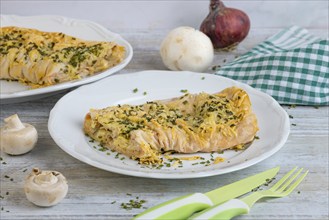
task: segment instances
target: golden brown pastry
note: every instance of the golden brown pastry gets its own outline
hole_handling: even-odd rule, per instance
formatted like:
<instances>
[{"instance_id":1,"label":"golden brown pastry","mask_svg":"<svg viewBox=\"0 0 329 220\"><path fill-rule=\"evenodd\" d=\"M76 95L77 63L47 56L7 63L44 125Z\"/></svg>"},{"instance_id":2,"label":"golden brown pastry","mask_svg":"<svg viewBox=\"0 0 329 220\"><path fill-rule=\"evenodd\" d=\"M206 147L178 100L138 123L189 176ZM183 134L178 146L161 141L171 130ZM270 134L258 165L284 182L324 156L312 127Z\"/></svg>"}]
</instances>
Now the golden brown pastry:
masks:
<instances>
[{"instance_id":1,"label":"golden brown pastry","mask_svg":"<svg viewBox=\"0 0 329 220\"><path fill-rule=\"evenodd\" d=\"M213 95L205 93L195 94L186 94L178 98L162 101L147 102L146 104L134 106L130 105L115 106L102 109L91 109L89 113L85 116L84 128L85 133L92 138L100 142L107 147L132 158L137 159L142 163L156 163L160 161L160 152L172 151L182 153L209 152L219 152L228 149L236 148L241 149L246 145L252 142L258 130L257 119L251 108L251 103L248 94L243 90L235 87L231 87Z\"/></svg>"},{"instance_id":2,"label":"golden brown pastry","mask_svg":"<svg viewBox=\"0 0 329 220\"><path fill-rule=\"evenodd\" d=\"M54 84L83 78L97 73L119 64L124 59L125 53L125 48L113 42L108 42L86 41L62 33L48 32L43 32L39 30L15 27L2 27L0 31L0 62L1 66L0 73L0 79L17 80L20 82L37 87L49 86Z\"/></svg>"}]
</instances>

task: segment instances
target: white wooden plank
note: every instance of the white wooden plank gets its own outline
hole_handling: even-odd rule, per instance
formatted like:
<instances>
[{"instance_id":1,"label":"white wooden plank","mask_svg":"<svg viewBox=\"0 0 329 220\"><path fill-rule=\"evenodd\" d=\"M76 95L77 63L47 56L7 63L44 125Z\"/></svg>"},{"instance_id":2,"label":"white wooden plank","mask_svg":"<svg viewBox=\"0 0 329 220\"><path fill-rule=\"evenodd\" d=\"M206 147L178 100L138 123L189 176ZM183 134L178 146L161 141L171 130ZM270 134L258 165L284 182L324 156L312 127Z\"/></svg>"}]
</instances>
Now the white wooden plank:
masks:
<instances>
[{"instance_id":1,"label":"white wooden plank","mask_svg":"<svg viewBox=\"0 0 329 220\"><path fill-rule=\"evenodd\" d=\"M140 209L128 210L122 209L119 205L137 197L146 200L145 208L185 194L195 192L205 192L275 166L282 166L278 178L295 166L304 167L310 170L310 173L302 184L288 197L279 199L263 200L256 204L249 215L236 218L238 219L328 219L328 115L329 107L316 108L312 107L301 107L291 108L284 106L288 114L292 115L291 122L297 125L291 127L291 133L285 146L277 153L260 163L246 169L223 175L204 178L181 180L163 180L140 178L121 175L97 169L81 162L68 155L57 146L51 138L47 130L49 112L58 99L63 96L66 92L42 99L24 103L1 105L0 115L1 125L4 118L17 112L24 122L34 124L38 130L40 139L35 149L26 155L13 157L0 153L3 159L0 163L1 192L0 207L4 208L0 213L1 219L120 219L128 219L141 211ZM69 181L69 192L67 197L57 206L50 208L39 208L27 201L22 188L25 177L34 166L43 169L55 169L63 173ZM165 69L158 53L159 43L164 33L160 32L144 36L144 32L132 34L126 31L125 36L134 46L135 52L132 62L118 74L151 69ZM240 54L260 41L274 31L262 32L258 36L241 46L246 48L228 53L216 53L214 65L225 59L233 59L235 55ZM7 174L11 178L4 178ZM111 204L114 200L117 203Z\"/></svg>"}]
</instances>

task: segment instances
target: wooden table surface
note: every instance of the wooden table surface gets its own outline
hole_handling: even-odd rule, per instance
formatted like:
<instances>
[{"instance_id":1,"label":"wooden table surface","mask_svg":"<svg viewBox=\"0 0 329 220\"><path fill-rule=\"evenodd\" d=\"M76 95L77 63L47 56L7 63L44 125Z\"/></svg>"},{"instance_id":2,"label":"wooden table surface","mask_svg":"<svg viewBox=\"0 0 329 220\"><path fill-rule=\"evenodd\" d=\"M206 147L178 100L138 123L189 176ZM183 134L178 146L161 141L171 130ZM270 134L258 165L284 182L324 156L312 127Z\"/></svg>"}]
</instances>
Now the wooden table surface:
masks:
<instances>
[{"instance_id":1,"label":"wooden table surface","mask_svg":"<svg viewBox=\"0 0 329 220\"><path fill-rule=\"evenodd\" d=\"M238 217L235 219L317 219L328 219L328 116L328 107L315 108L298 106L294 108L283 106L291 117L291 132L287 142L281 150L269 158L248 168L227 174L203 178L172 180L151 179L126 176L98 169L79 161L64 152L57 146L48 133L47 125L49 113L54 105L67 91L60 94L33 101L22 103L1 105L1 126L4 118L13 114L17 113L23 122L33 124L39 132L39 140L35 149L26 155L18 156L11 156L1 153L1 208L0 215L1 219L111 219L115 220L124 219L129 219L144 209L138 209L126 210L121 207L121 203L127 203L132 199L146 200L142 207L147 208L175 197L194 192L205 192L276 166L281 166L278 177L296 166L304 167L310 171L304 182L290 196L283 198L262 200L253 207L250 214ZM50 208L39 208L28 201L24 194L23 187L24 179L33 167L60 171L67 177L69 184L69 191L67 197L59 204ZM159 55L159 45L166 32L160 31L141 30L133 33L121 31L122 36L130 42L134 49L134 56L128 67L116 74L147 70L165 70ZM277 30L252 30L248 38L241 44L237 50L229 53L217 52L215 57L214 64L222 64L245 52ZM328 33L321 30L317 32L323 35Z\"/></svg>"}]
</instances>

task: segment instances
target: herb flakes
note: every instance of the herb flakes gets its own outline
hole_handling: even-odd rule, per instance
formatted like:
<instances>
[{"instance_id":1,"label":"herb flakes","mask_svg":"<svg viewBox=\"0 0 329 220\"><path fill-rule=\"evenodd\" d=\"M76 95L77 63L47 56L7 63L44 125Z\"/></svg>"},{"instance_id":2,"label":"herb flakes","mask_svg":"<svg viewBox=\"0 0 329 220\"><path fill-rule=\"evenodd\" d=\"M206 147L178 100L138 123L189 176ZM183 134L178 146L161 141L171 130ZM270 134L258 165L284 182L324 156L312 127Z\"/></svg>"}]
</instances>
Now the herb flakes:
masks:
<instances>
[{"instance_id":1,"label":"herb flakes","mask_svg":"<svg viewBox=\"0 0 329 220\"><path fill-rule=\"evenodd\" d=\"M137 200L130 199L132 200L128 200L130 201L126 203L121 203L121 208L125 209L126 210L130 210L135 209L146 208L142 206L144 205L143 204L147 202L145 200L141 200L135 199Z\"/></svg>"}]
</instances>

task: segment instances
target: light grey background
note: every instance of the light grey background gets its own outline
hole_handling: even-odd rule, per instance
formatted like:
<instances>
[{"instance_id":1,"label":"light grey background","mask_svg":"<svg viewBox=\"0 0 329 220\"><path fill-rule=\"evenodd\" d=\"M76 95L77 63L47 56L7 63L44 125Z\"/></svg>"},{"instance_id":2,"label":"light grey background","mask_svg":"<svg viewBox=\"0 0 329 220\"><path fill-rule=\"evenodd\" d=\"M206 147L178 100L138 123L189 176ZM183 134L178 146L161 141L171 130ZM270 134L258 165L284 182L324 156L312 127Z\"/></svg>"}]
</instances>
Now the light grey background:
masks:
<instances>
[{"instance_id":1,"label":"light grey background","mask_svg":"<svg viewBox=\"0 0 329 220\"><path fill-rule=\"evenodd\" d=\"M156 0L150 1L57 1L47 1L43 0L31 1L1 0L1 14L11 14L31 16L32 15L42 15L46 14L57 15L81 19L91 20L113 30L128 29L146 29L150 30L159 29L168 29L184 25L191 26L197 28L208 13L209 0L185 0L177 1L173 0L169 1ZM227 7L232 7L240 9L246 12L249 16L251 20L252 29L263 28L280 28L294 25L298 25L310 29L324 29L328 30L328 22L329 18L328 13L329 4L327 0L311 1L312 0L286 1L276 0L272 1L260 0L231 0L229 1L224 1Z\"/></svg>"}]
</instances>

